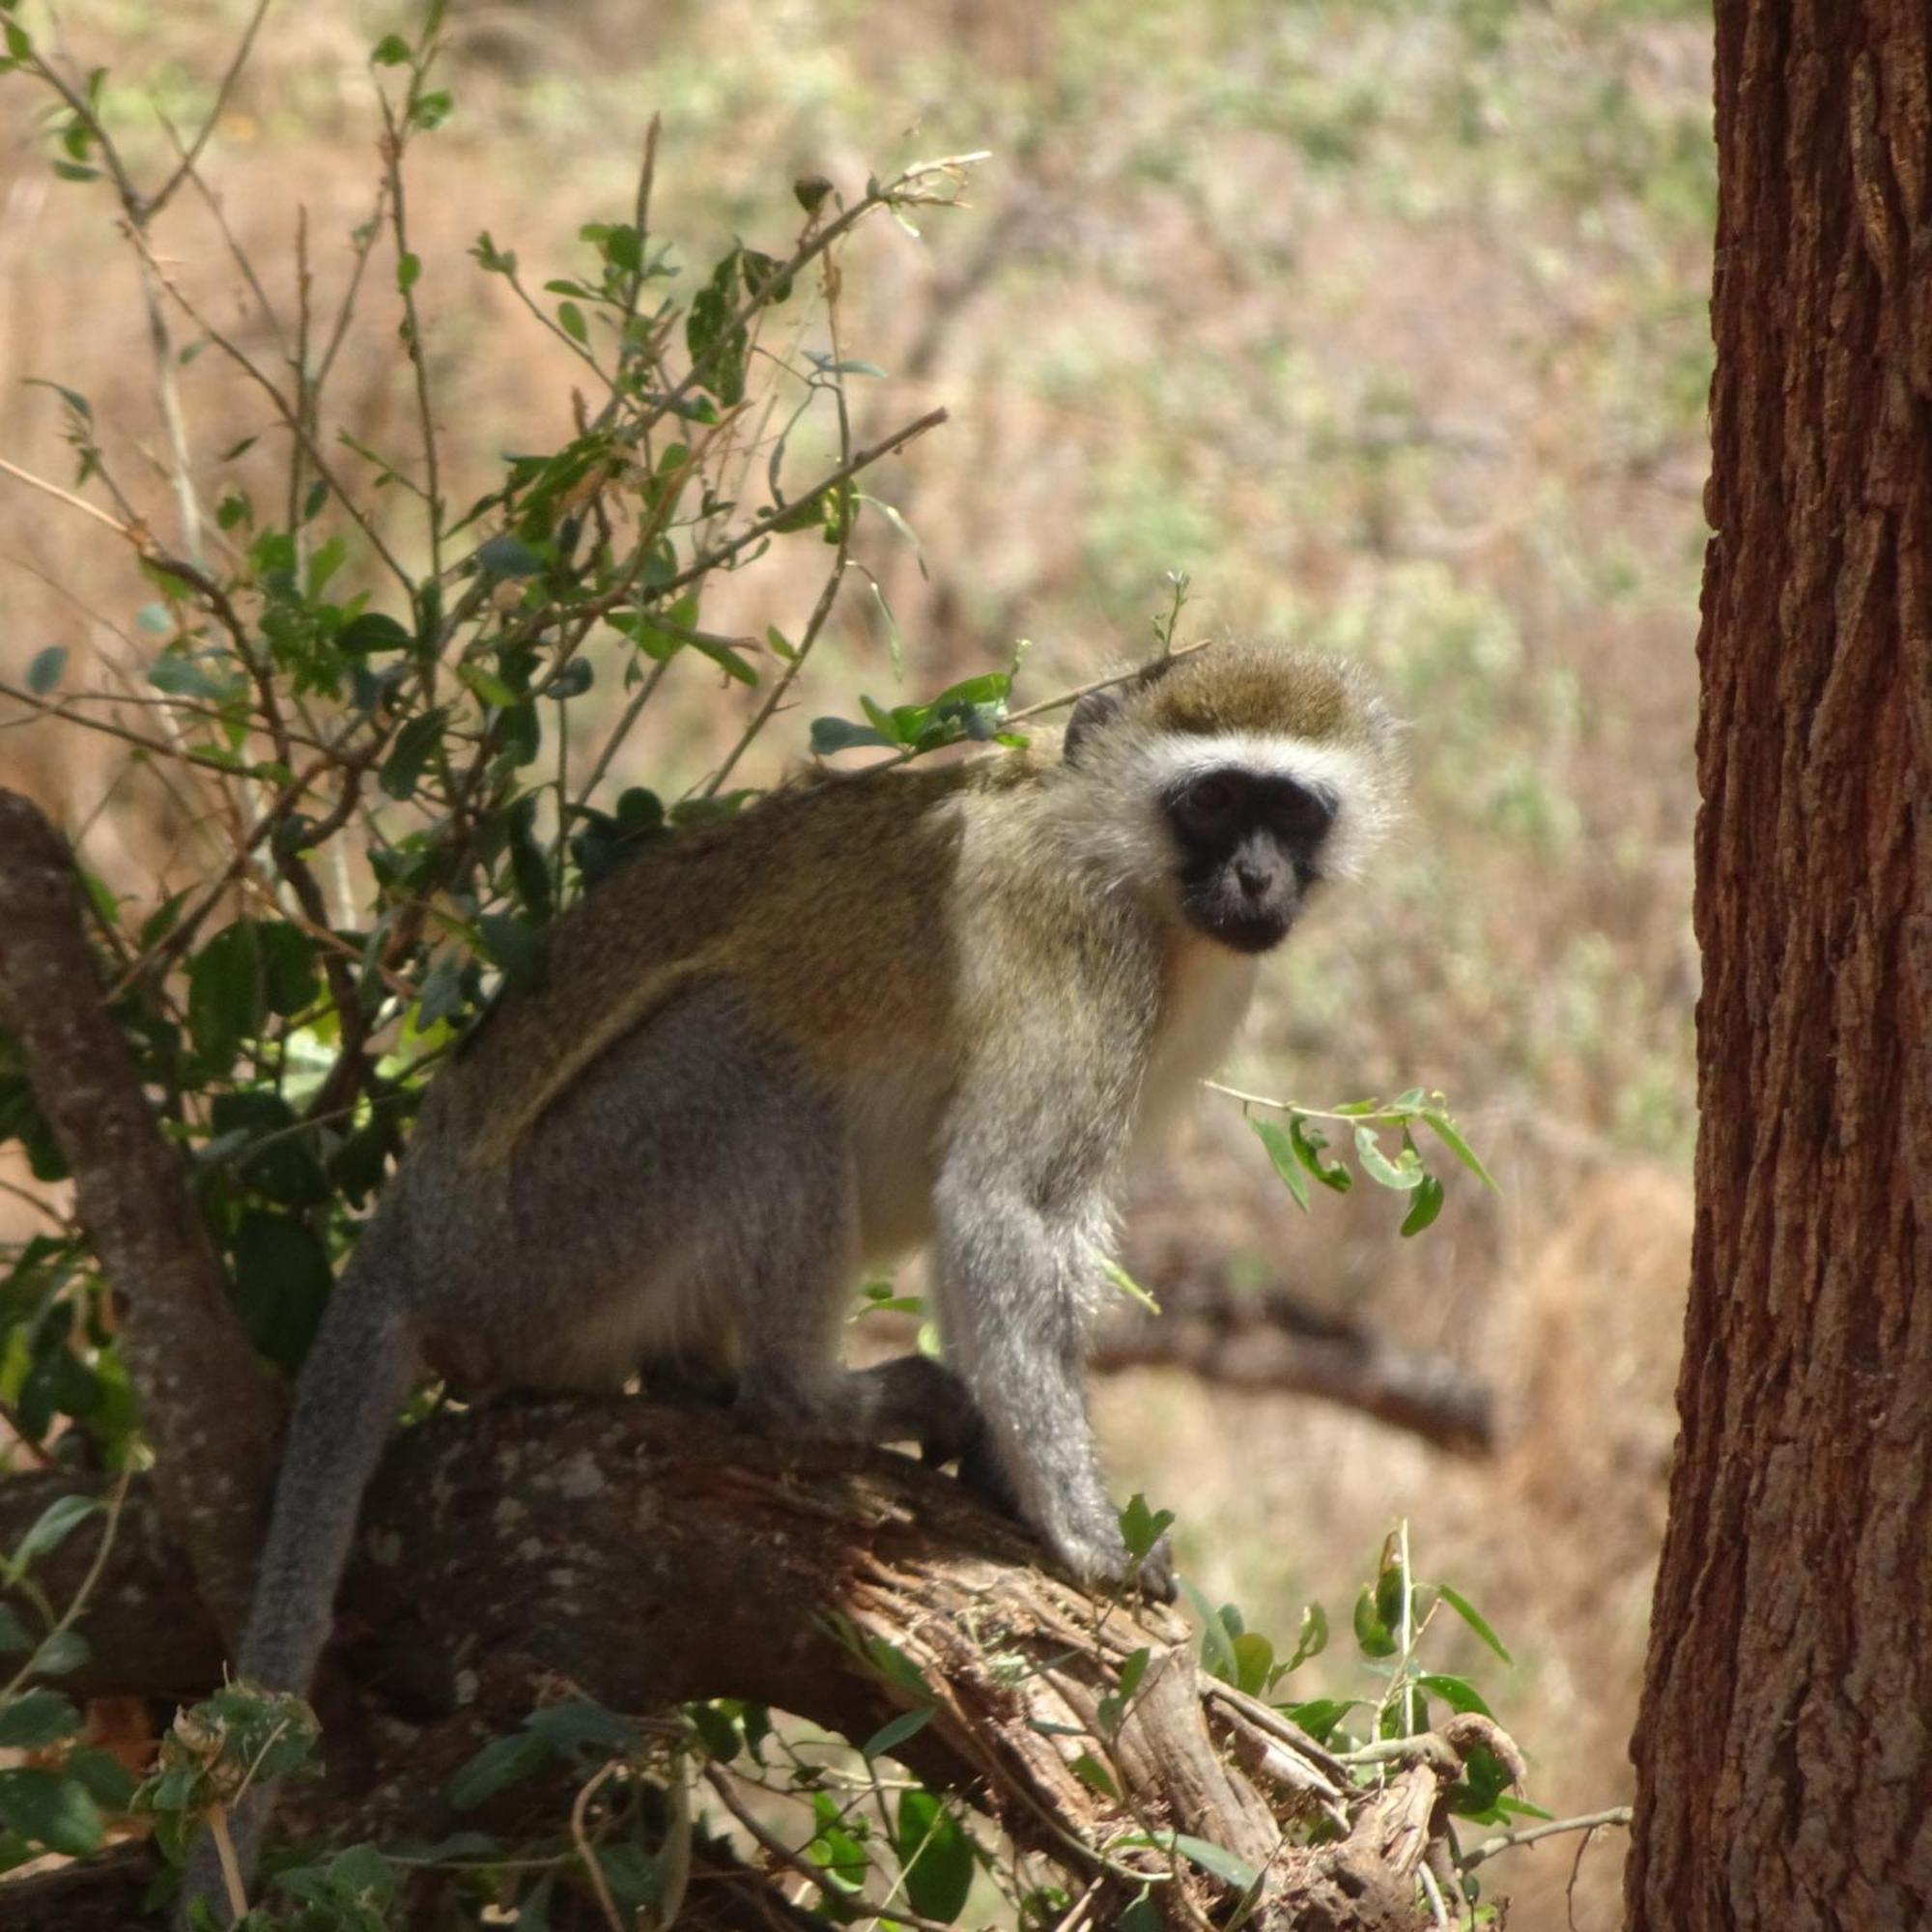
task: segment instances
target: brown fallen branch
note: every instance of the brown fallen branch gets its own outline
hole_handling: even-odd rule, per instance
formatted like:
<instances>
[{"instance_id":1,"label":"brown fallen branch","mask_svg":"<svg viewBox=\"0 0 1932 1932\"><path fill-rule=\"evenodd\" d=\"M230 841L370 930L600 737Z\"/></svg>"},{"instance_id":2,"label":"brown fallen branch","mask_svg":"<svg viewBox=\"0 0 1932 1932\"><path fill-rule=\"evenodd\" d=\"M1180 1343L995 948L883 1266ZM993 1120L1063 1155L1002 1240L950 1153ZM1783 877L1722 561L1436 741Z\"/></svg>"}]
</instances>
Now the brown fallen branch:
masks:
<instances>
[{"instance_id":1,"label":"brown fallen branch","mask_svg":"<svg viewBox=\"0 0 1932 1932\"><path fill-rule=\"evenodd\" d=\"M376 1837L443 1829L439 1794L454 1769L540 1702L580 1694L632 1714L726 1694L768 1704L860 1741L910 1708L931 1715L895 1752L929 1783L959 1795L1094 1901L1089 1922L1106 1925L1144 1886L1169 1924L1194 1926L1236 1908L1237 1891L1167 1848L1175 1832L1222 1847L1263 1877L1249 1925L1380 1932L1416 1924L1417 1874L1441 1832L1443 1800L1466 1746L1432 1739L1369 1790L1272 1710L1202 1679L1188 1627L1170 1610L1099 1603L1037 1568L1032 1542L950 1478L895 1455L814 1450L780 1455L719 1414L616 1399L508 1405L439 1416L397 1441L372 1492L341 1621L369 1683L360 1736L331 1732L331 1783L298 1797L298 1826ZM106 1605L153 1564L135 1537L114 1556L98 1595ZM1110 1730L1102 1709L1123 1664L1142 1647L1151 1655L1122 1720ZM122 1626L128 1688L155 1688L132 1628ZM1325 1817L1347 1828L1339 1841L1310 1847L1304 1826ZM1119 1798L1094 1788L1095 1762Z\"/></svg>"},{"instance_id":2,"label":"brown fallen branch","mask_svg":"<svg viewBox=\"0 0 1932 1932\"><path fill-rule=\"evenodd\" d=\"M109 1014L82 925L77 885L67 848L29 800L0 789L0 1023L19 1040L36 1096L73 1174L79 1216L104 1274L127 1310L121 1342L156 1461L156 1489L160 1511L185 1551L203 1596L225 1630L236 1633L245 1613L252 1563L279 1427L279 1407L228 1300L224 1275L189 1192L184 1163L159 1134L125 1038Z\"/></svg>"},{"instance_id":3,"label":"brown fallen branch","mask_svg":"<svg viewBox=\"0 0 1932 1932\"><path fill-rule=\"evenodd\" d=\"M1096 1336L1093 1364L1101 1373L1142 1366L1173 1366L1223 1386L1306 1395L1361 1411L1448 1450L1488 1454L1496 1444L1494 1390L1445 1356L1406 1347L1360 1324L1332 1317L1280 1286L1238 1291L1207 1266L1181 1277L1149 1274L1163 1283L1163 1312L1156 1320L1134 1315L1108 1321Z\"/></svg>"}]
</instances>

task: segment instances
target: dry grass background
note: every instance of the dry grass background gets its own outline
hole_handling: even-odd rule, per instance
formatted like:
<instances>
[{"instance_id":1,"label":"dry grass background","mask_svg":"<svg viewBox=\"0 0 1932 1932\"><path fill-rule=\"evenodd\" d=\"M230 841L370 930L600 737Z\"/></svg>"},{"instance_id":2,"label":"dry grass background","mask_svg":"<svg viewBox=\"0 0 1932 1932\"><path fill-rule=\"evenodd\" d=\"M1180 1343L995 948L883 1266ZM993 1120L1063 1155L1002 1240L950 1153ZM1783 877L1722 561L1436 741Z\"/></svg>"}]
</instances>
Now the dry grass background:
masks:
<instances>
[{"instance_id":1,"label":"dry grass background","mask_svg":"<svg viewBox=\"0 0 1932 1932\"><path fill-rule=\"evenodd\" d=\"M1414 722L1415 810L1380 878L1324 913L1283 968L1233 1078L1318 1104L1417 1084L1444 1087L1505 1186L1495 1203L1462 1185L1429 1236L1404 1244L1384 1203L1356 1194L1298 1218L1230 1109L1210 1108L1147 1192L1146 1214L1492 1378L1508 1424L1495 1460L1459 1463L1350 1414L1135 1375L1100 1397L1119 1479L1182 1510L1184 1561L1261 1628L1290 1630L1310 1596L1346 1614L1384 1529L1408 1516L1422 1570L1471 1594L1517 1650L1517 1671L1477 1670L1533 1759L1535 1799L1564 1812L1621 1799L1661 1508L1689 1221L1691 746L1711 206L1707 19L1667 0L1219 0L1113 8L1088 0L581 0L455 7L448 25L455 117L413 152L412 212L452 499L480 493L496 456L569 434L571 362L465 255L481 227L548 274L568 270L578 223L624 216L644 120L663 113L656 225L704 265L737 234L774 250L792 233L791 179L823 172L846 188L925 155L990 148L967 211L930 220L921 242L878 223L845 256L845 350L893 373L861 395L861 439L942 402L953 415L877 483L919 533L928 573L882 527L867 548L905 635L909 696L1034 645L1022 696L1038 696L1141 650L1169 568L1194 576L1183 632L1280 631L1361 652ZM151 363L133 269L104 189L51 180L23 81L0 79L0 454L46 477L71 476L46 377L87 394L114 464L159 528L170 519ZM274 11L205 160L226 221L288 313L298 208L306 210L319 296L330 298L376 180L367 46L407 18L362 0ZM132 561L81 519L10 482L0 499L0 676L55 640L74 647L73 685L146 655ZM54 807L118 891L150 894L207 864L203 836L148 778L67 726L21 728L0 698L0 776ZM128 148L157 168L167 157L144 91L186 126L205 112L245 6L95 0L63 11L71 53L124 81ZM333 389L330 423L385 451L414 446L388 268L380 256ZM1559 1842L1495 1869L1521 1932L1616 1923L1617 1847L1599 1842L1566 1901L1572 1848ZM156 244L220 327L270 361L276 345L203 208L183 197ZM730 699L682 666L631 768L690 777L731 737ZM800 717L894 694L877 618L849 594ZM202 463L269 421L211 352L180 375L193 448ZM792 627L816 586L777 569L720 593L707 624ZM1304 1667L1307 1695L1345 1688L1336 1655ZM1445 1632L1442 1667L1479 1662Z\"/></svg>"}]
</instances>

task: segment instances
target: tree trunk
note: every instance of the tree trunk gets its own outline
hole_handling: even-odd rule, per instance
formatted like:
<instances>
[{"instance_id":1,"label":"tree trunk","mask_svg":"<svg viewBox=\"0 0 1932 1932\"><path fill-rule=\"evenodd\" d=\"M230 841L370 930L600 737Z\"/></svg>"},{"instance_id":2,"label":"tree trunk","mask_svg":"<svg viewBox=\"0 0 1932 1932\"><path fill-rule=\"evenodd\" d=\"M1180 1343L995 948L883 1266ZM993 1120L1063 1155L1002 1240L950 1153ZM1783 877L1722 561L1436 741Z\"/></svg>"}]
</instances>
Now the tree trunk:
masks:
<instances>
[{"instance_id":1,"label":"tree trunk","mask_svg":"<svg viewBox=\"0 0 1932 1932\"><path fill-rule=\"evenodd\" d=\"M1932 1282L1920 1218L1932 1201L1932 827L1925 819L1932 744L1932 12L1925 0L1719 0L1716 73L1720 192L1715 291L1714 469L1704 600L1696 921L1706 973L1699 1020L1698 1208L1676 1456L1643 1704L1633 1747L1640 1783L1627 1884L1632 1932L1703 1932L1716 1927L1907 1929L1932 1924Z\"/></svg>"}]
</instances>

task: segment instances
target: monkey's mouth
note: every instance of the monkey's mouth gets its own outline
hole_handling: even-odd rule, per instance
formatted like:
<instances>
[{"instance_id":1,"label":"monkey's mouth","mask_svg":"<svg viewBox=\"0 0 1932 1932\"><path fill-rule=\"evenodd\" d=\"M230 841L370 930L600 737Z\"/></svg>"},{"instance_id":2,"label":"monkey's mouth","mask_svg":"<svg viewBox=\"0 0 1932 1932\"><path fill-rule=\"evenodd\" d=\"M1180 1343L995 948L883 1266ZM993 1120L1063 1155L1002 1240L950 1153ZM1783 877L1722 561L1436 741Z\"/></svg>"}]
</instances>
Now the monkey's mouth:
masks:
<instances>
[{"instance_id":1,"label":"monkey's mouth","mask_svg":"<svg viewBox=\"0 0 1932 1932\"><path fill-rule=\"evenodd\" d=\"M1272 950L1286 939L1293 923L1297 904L1275 897L1260 903L1218 893L1188 895L1184 903L1188 919L1207 936L1239 953L1258 954Z\"/></svg>"}]
</instances>

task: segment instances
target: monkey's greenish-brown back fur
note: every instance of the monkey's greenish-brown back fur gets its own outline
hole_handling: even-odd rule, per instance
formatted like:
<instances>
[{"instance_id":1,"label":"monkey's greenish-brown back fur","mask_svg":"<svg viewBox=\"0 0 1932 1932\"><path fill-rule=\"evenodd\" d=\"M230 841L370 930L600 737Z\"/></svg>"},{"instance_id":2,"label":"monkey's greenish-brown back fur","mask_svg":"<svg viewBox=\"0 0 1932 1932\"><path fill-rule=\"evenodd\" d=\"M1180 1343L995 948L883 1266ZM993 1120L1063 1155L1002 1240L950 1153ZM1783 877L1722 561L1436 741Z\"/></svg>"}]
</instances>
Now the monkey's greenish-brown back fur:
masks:
<instances>
[{"instance_id":1,"label":"monkey's greenish-brown back fur","mask_svg":"<svg viewBox=\"0 0 1932 1932\"><path fill-rule=\"evenodd\" d=\"M455 1129L480 1164L505 1160L536 1119L609 1047L690 986L722 980L745 990L807 1059L850 1065L870 1038L902 1052L948 1038L949 975L874 970L875 963L932 957L951 918L963 826L954 803L965 794L1014 794L1038 785L1043 766L1029 752L1009 752L953 765L807 779L780 789L722 824L686 831L647 850L597 887L551 928L538 984L503 998L431 1095L444 1130Z\"/></svg>"}]
</instances>

